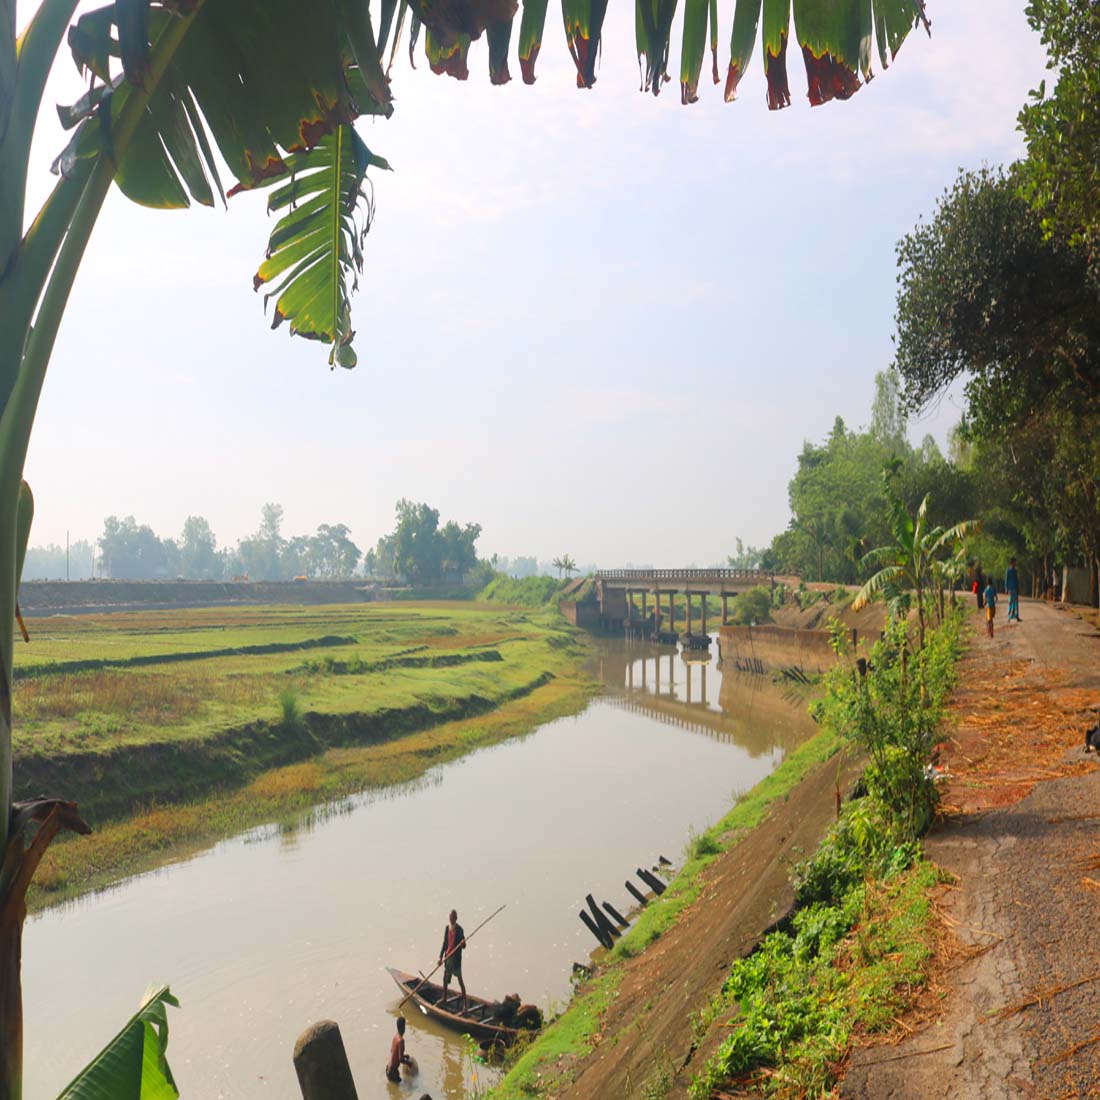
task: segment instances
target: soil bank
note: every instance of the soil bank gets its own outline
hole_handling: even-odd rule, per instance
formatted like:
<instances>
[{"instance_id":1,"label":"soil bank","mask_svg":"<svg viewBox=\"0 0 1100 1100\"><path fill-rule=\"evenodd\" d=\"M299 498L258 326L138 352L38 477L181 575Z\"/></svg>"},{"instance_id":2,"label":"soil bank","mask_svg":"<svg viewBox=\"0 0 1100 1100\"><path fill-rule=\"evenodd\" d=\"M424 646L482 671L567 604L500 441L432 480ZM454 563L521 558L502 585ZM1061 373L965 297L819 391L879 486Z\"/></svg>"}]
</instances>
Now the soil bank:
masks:
<instances>
[{"instance_id":1,"label":"soil bank","mask_svg":"<svg viewBox=\"0 0 1100 1100\"><path fill-rule=\"evenodd\" d=\"M835 755L836 743L822 732L793 753L712 831L728 847L695 871L693 897L674 922L637 956L613 961L579 989L570 1007L526 1055L492 1095L502 1099L527 1095L536 1086L541 1096L586 1100L611 1096L640 1097L659 1078L661 1096L684 1097L694 1072L701 1066L705 1052L696 1052L692 1018L722 987L733 960L750 952L768 928L788 915L795 901L790 880L791 865L814 851L835 816L837 786L844 792L862 768L852 761ZM638 930L645 937L644 923L675 895L681 879L694 871L690 863L666 894L643 913ZM562 1042L562 1036L583 1034L581 1042Z\"/></svg>"}]
</instances>

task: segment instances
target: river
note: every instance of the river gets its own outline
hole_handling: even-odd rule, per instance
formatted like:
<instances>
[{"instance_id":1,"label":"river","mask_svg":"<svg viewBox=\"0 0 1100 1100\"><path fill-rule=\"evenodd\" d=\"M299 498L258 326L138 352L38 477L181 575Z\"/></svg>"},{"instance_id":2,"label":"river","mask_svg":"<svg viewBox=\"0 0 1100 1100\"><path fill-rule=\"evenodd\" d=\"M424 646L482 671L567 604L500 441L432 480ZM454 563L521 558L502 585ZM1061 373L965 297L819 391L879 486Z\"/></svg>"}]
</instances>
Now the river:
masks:
<instances>
[{"instance_id":1,"label":"river","mask_svg":"<svg viewBox=\"0 0 1100 1100\"><path fill-rule=\"evenodd\" d=\"M406 1006L408 1048L420 1065L416 1081L391 1086L382 1076L400 995L383 967L428 971L435 963L450 908L469 931L501 904L507 907L469 944L463 968L469 991L496 998L512 992L550 1012L569 998L571 962L585 960L596 943L577 917L588 891L626 912L631 902L623 881L664 855L679 865L687 837L723 816L736 796L768 774L811 730L804 703L763 678L721 671L713 654L689 659L668 649L604 642L598 668L606 689L579 715L550 722L530 734L435 769L413 784L364 794L305 817L295 826L257 828L196 856L35 916L25 925L25 1095L32 1100L53 1098L132 1013L149 982L168 981L182 1008L171 1011L170 1061L185 1100L301 1100L290 1057L296 1037L311 1022L328 1017L340 1023L361 1100L464 1096L475 1068L464 1057L463 1041Z\"/></svg>"}]
</instances>

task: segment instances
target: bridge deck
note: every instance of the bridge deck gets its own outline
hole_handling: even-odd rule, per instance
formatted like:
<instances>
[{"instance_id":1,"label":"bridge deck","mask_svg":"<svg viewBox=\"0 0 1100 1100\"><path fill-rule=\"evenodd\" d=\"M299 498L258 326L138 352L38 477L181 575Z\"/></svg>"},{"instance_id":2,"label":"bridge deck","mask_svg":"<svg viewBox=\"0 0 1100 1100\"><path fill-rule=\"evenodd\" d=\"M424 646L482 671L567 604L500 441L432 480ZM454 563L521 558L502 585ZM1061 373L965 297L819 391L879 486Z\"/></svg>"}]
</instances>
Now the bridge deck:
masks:
<instances>
[{"instance_id":1,"label":"bridge deck","mask_svg":"<svg viewBox=\"0 0 1100 1100\"><path fill-rule=\"evenodd\" d=\"M757 585L771 586L779 579L773 571L727 568L711 568L707 569L628 569L599 571L594 575L597 583L606 588L640 590L680 591L728 593Z\"/></svg>"}]
</instances>

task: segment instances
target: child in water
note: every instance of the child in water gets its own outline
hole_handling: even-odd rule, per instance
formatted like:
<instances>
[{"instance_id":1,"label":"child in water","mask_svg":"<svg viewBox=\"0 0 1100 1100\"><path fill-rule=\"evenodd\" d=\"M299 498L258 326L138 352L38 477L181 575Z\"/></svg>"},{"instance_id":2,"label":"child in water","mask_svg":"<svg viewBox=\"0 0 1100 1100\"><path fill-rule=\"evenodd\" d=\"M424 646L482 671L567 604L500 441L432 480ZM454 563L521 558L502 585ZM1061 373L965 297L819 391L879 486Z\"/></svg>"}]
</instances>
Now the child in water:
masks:
<instances>
[{"instance_id":1,"label":"child in water","mask_svg":"<svg viewBox=\"0 0 1100 1100\"><path fill-rule=\"evenodd\" d=\"M994 622L997 600L997 592L992 578L990 578L983 593L986 611L987 629L989 637L993 639L994 633Z\"/></svg>"}]
</instances>

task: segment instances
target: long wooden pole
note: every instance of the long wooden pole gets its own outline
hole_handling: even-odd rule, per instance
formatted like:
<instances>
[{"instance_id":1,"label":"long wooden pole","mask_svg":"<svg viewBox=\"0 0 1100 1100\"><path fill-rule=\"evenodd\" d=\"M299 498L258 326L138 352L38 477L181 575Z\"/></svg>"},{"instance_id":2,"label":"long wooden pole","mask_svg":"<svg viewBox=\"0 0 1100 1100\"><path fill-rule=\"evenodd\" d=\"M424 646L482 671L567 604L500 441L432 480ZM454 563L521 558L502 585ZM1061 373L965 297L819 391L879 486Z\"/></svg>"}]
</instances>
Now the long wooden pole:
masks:
<instances>
[{"instance_id":1,"label":"long wooden pole","mask_svg":"<svg viewBox=\"0 0 1100 1100\"><path fill-rule=\"evenodd\" d=\"M416 994L423 985L427 983L430 979L440 968L447 959L459 949L458 945L446 954L443 961L439 962L403 999L399 1005L399 1009L404 1006L406 1002ZM469 935L464 935L462 943L467 944L470 939L506 907L506 904L501 906L481 922Z\"/></svg>"}]
</instances>

